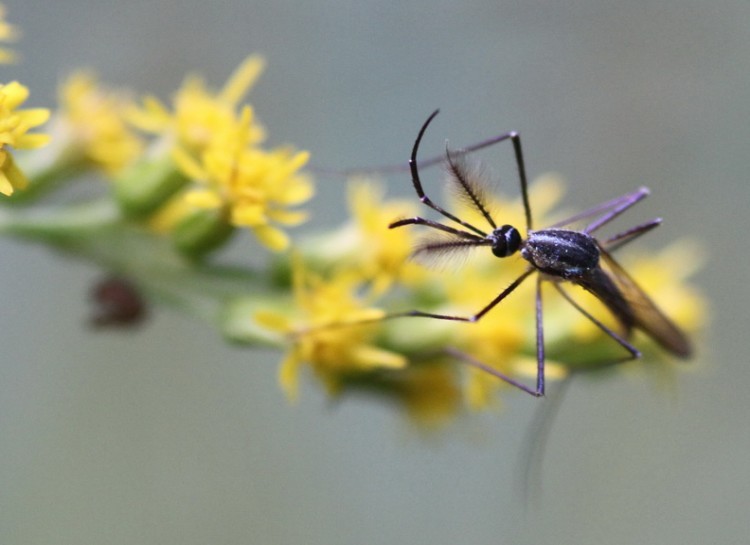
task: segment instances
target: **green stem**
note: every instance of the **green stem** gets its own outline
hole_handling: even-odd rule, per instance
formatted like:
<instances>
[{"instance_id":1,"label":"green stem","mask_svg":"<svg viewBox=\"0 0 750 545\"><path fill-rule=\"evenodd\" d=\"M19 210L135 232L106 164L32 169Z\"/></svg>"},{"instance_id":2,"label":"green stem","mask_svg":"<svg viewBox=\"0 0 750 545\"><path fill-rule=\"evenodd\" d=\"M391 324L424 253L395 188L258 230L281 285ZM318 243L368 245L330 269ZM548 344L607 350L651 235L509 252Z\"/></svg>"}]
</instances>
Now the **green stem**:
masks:
<instances>
[{"instance_id":1,"label":"green stem","mask_svg":"<svg viewBox=\"0 0 750 545\"><path fill-rule=\"evenodd\" d=\"M271 274L238 267L220 266L193 262L183 258L175 252L170 241L123 219L118 208L110 201L104 200L64 208L0 209L0 233L46 245L73 257L94 263L110 273L123 276L136 284L150 300L158 300L208 323L233 340L247 344L279 344L280 340L252 325L252 311L266 305L276 308L288 293L275 286ZM237 314L237 302L241 301L247 315ZM234 322L247 319L247 326Z\"/></svg>"}]
</instances>

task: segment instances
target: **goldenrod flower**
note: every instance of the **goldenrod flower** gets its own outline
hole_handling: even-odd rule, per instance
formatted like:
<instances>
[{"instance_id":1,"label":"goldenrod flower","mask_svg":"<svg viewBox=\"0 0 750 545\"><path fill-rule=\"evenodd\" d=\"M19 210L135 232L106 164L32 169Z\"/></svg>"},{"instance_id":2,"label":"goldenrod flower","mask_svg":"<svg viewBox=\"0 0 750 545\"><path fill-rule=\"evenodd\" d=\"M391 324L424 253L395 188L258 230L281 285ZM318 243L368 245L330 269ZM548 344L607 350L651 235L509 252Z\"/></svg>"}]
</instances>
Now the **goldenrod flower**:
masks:
<instances>
[{"instance_id":1,"label":"goldenrod flower","mask_svg":"<svg viewBox=\"0 0 750 545\"><path fill-rule=\"evenodd\" d=\"M415 245L414 230L390 230L388 226L394 219L416 215L417 208L414 203L403 200L385 199L383 187L374 178L354 177L348 182L348 207L352 218L332 237L326 237L323 245L313 240L305 244L305 249L313 259L335 261L340 265L352 268L369 284L372 292L379 295L387 292L394 282L412 286L424 278L426 271L416 263L409 259Z\"/></svg>"},{"instance_id":2,"label":"goldenrod flower","mask_svg":"<svg viewBox=\"0 0 750 545\"><path fill-rule=\"evenodd\" d=\"M29 134L28 131L46 122L49 117L49 110L40 108L21 110L17 108L27 99L29 92L27 88L16 81L0 86L0 194L11 195L15 189L25 187L27 182L25 177L15 164L11 149L27 149L36 148L44 145L50 140L47 134Z\"/></svg>"},{"instance_id":3,"label":"goldenrod flower","mask_svg":"<svg viewBox=\"0 0 750 545\"><path fill-rule=\"evenodd\" d=\"M406 357L375 345L375 339L381 324L376 321L385 314L382 310L368 306L356 293L362 279L347 271L334 273L327 279L306 270L300 258L295 258L292 265L295 311L292 317L276 311L257 312L255 318L258 323L288 336L291 346L281 365L279 379L283 389L291 399L297 398L299 369L305 365L310 367L332 393L337 391L341 381L348 375L370 371L381 368L397 369L406 366Z\"/></svg>"},{"instance_id":4,"label":"goldenrod flower","mask_svg":"<svg viewBox=\"0 0 750 545\"><path fill-rule=\"evenodd\" d=\"M428 428L437 428L444 425L454 418L464 405L459 376L454 366L443 363L430 363L411 366L398 373L398 378L394 385L397 398L403 403L410 418L418 424Z\"/></svg>"},{"instance_id":5,"label":"goldenrod flower","mask_svg":"<svg viewBox=\"0 0 750 545\"><path fill-rule=\"evenodd\" d=\"M5 20L6 10L4 5L0 3L0 42L11 42L15 41L20 33L16 27ZM14 52L5 48L0 48L0 63L5 64L15 62L16 56Z\"/></svg>"},{"instance_id":6,"label":"goldenrod flower","mask_svg":"<svg viewBox=\"0 0 750 545\"><path fill-rule=\"evenodd\" d=\"M201 154L200 163L186 153L176 153L175 158L183 173L198 182L201 187L189 190L185 197L190 205L199 208L226 210L229 221L233 226L250 228L262 244L275 251L285 250L289 244L288 236L274 224L295 225L307 219L304 212L288 209L309 200L313 193L313 184L306 175L298 172L305 164L310 156L307 152L295 152L284 147L269 151L247 146L252 130L251 110L246 107L234 134L234 139L219 140L211 145Z\"/></svg>"},{"instance_id":7,"label":"goldenrod flower","mask_svg":"<svg viewBox=\"0 0 750 545\"><path fill-rule=\"evenodd\" d=\"M195 75L188 77L174 99L172 112L160 101L154 97L146 97L141 109L132 109L129 115L130 121L137 127L147 132L163 135L173 139L176 147L181 148L188 154L199 154L225 133L235 131L238 120L238 105L243 96L248 92L262 72L265 63L261 57L253 55L247 58L235 71L222 89L217 92L209 91L201 78ZM249 127L247 140L249 144L256 144L264 140L265 132L261 125L253 120Z\"/></svg>"},{"instance_id":8,"label":"goldenrod flower","mask_svg":"<svg viewBox=\"0 0 750 545\"><path fill-rule=\"evenodd\" d=\"M80 71L72 75L65 81L60 90L60 120L61 130L67 134L73 152L82 155L85 160L97 165L110 175L117 173L136 159L143 149L143 144L124 121L123 112L130 103L129 99L124 93L105 88L99 84L95 75L89 72Z\"/></svg>"}]
</instances>

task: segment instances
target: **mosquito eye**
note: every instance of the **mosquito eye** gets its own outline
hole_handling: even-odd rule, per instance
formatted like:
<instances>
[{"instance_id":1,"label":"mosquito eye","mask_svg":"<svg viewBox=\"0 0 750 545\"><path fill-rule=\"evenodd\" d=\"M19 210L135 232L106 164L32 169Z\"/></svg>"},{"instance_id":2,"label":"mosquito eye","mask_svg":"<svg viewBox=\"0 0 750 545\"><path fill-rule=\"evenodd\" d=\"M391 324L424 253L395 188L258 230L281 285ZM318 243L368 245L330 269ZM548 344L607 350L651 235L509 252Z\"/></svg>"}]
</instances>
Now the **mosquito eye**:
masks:
<instances>
[{"instance_id":1,"label":"mosquito eye","mask_svg":"<svg viewBox=\"0 0 750 545\"><path fill-rule=\"evenodd\" d=\"M492 243L492 252L497 257L507 257L513 254L519 249L521 242L521 236L517 229L509 225L505 225L493 231L490 236Z\"/></svg>"}]
</instances>

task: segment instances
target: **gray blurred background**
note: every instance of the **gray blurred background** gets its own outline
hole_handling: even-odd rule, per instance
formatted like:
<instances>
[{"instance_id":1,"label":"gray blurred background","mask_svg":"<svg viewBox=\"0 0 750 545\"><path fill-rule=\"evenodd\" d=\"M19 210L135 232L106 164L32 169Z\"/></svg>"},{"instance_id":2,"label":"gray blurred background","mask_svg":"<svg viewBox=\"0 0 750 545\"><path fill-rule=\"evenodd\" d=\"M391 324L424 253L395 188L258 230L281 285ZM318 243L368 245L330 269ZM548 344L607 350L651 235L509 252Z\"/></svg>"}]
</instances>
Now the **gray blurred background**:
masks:
<instances>
[{"instance_id":1,"label":"gray blurred background","mask_svg":"<svg viewBox=\"0 0 750 545\"><path fill-rule=\"evenodd\" d=\"M511 393L502 412L464 420L443 435L424 437L412 430L392 408L357 398L332 406L315 385L305 386L300 404L290 407L275 383L279 354L232 349L200 324L161 308L142 332L96 335L85 328L87 290L99 271L40 249L1 239L0 314L0 543L9 544L429 544L479 543L660 544L748 543L750 522L748 310L748 144L750 140L750 4L745 0L627 2L610 0L294 2L96 0L37 1L6 0L10 20L23 28L22 65L1 67L4 82L16 78L32 88L31 105L53 105L57 83L73 68L95 68L105 81L168 98L188 71L199 71L218 87L249 52L263 52L270 65L251 97L275 144L290 142L312 151L315 163L334 168L405 161L417 128L436 106L443 109L424 147L438 153L446 137L461 146L510 129L522 131L531 177L554 169L569 181L568 207L588 205L646 184L653 196L629 217L634 221L662 215L666 224L639 244L656 249L685 234L700 238L711 258L697 282L711 299L713 318L691 372L682 373L673 392L657 388L645 376L629 375L574 383L548 440L539 506L525 512L514 478L535 401ZM341 181L321 177L311 227L331 225L343 218ZM492 163L512 173L507 148L491 151ZM392 193L409 194L407 177L390 179Z\"/></svg>"}]
</instances>

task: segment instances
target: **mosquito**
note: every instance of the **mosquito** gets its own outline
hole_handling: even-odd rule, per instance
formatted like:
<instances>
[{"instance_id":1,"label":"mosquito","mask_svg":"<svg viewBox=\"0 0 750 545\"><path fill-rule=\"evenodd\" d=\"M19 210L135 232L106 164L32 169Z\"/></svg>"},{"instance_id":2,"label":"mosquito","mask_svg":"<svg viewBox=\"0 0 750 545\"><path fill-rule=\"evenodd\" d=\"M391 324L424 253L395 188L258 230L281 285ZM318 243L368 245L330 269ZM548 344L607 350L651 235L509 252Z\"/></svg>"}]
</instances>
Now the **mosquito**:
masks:
<instances>
[{"instance_id":1,"label":"mosquito","mask_svg":"<svg viewBox=\"0 0 750 545\"><path fill-rule=\"evenodd\" d=\"M520 135L516 132L509 132L469 148L474 150L508 140L512 143L518 172L526 226L526 238L512 225L497 225L485 204L484 189L463 160L468 150L452 152L446 148L446 159L450 180L487 222L491 229L483 230L459 218L435 203L425 193L419 176L417 156L419 147L427 128L440 111L436 109L422 125L412 149L409 165L414 190L422 203L450 221L443 223L418 216L395 221L388 226L392 229L416 224L442 233L441 239L424 241L413 254L444 254L481 246L489 247L493 255L500 259L519 254L528 264L524 272L475 314L466 316L433 313L416 310L389 314L384 318L419 317L462 322L478 322L524 282L536 273L536 347L537 373L535 386L531 387L454 348L446 348L446 353L487 372L537 398L545 395L545 351L541 286L547 280L578 311L626 351L627 355L607 363L616 364L640 358L642 354L628 339L635 329L642 331L668 352L682 358L690 357L692 350L688 338L653 302L611 255L612 251L625 245L658 226L662 219L656 218L628 229L604 240L596 239L594 233L649 195L649 189L645 187L595 206L543 229L534 230ZM564 287L565 283L577 284L601 301L621 326L622 334L615 332L587 311L570 296ZM582 230L564 228L583 219L591 220Z\"/></svg>"}]
</instances>

